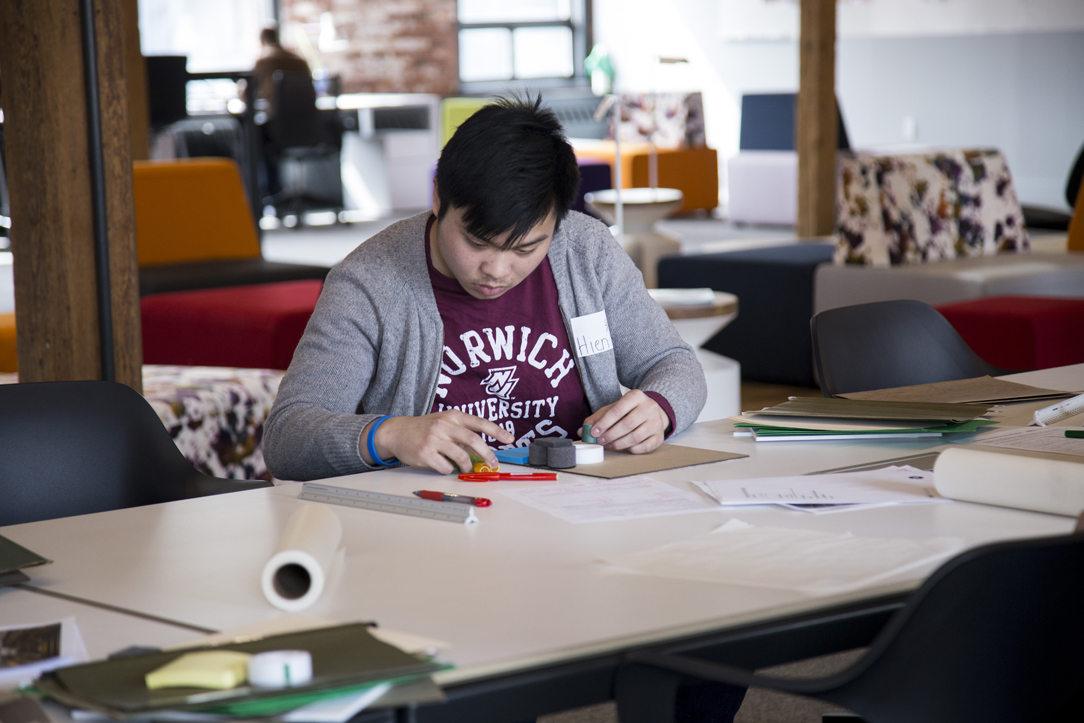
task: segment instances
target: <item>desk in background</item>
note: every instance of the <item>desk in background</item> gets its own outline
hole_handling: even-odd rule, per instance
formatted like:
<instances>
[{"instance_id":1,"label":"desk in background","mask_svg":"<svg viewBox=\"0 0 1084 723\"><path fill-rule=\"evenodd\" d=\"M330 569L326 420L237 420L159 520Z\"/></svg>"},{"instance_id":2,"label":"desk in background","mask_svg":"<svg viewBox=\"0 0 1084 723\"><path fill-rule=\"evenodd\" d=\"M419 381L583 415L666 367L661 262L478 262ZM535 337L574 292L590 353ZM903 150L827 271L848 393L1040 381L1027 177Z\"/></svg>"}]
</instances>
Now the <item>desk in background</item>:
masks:
<instances>
[{"instance_id":1,"label":"desk in background","mask_svg":"<svg viewBox=\"0 0 1084 723\"><path fill-rule=\"evenodd\" d=\"M574 526L500 496L493 484L484 488L495 504L481 511L479 525L465 526L349 508L334 508L343 523L346 555L332 585L308 614L327 620L377 620L381 625L449 641L455 669L437 675L451 702L416 709L417 720L476 721L525 718L609 699L614 672L625 652L683 640L695 654L755 668L865 645L922 579L905 573L851 594L816 596L791 591L608 573L598 560L703 534L735 516L753 525L908 538L961 537L969 547L996 540L1068 533L1075 523L1071 518L965 503L887 507L816 516L774 508L729 510ZM194 627L223 630L280 616L261 596L259 574L289 516L299 507L298 484L3 528L0 533L56 561L32 572L32 587L102 603ZM747 458L651 475L678 486L698 477L739 478L803 473L927 453L941 448L925 441L760 444L730 436L730 421L697 424L672 442L748 454ZM423 488L478 494L482 486L405 468L336 478L335 485L406 495ZM1084 387L1084 365L1010 377L1027 383L1066 388ZM1019 417L1041 404L1017 407ZM586 480L562 472L562 481Z\"/></svg>"}]
</instances>

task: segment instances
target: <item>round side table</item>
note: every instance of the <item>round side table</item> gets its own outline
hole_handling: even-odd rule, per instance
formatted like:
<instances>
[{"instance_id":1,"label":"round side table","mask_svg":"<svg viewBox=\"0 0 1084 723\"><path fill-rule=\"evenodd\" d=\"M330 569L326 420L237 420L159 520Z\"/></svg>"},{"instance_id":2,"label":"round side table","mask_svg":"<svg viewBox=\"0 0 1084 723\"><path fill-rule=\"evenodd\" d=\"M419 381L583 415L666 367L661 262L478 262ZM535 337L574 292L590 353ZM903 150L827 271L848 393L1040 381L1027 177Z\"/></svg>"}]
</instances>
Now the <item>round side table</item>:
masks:
<instances>
[{"instance_id":1,"label":"round side table","mask_svg":"<svg viewBox=\"0 0 1084 723\"><path fill-rule=\"evenodd\" d=\"M657 266L660 256L680 253L680 242L656 233L654 229L654 223L670 216L682 205L683 195L680 190L663 188L640 188L621 188L624 222L624 239L618 239L642 273L647 287L654 288L657 284ZM584 197L587 206L602 217L609 224L615 223L617 194L614 188L587 193Z\"/></svg>"},{"instance_id":2,"label":"round side table","mask_svg":"<svg viewBox=\"0 0 1084 723\"><path fill-rule=\"evenodd\" d=\"M702 303L688 303L687 296L696 297L707 290L681 289L649 289L649 293L661 304L683 340L693 347L704 371L707 384L707 398L703 409L698 417L697 422L726 418L740 413L740 362L700 347L735 318L738 312L738 298L734 294L714 291L711 303L704 296Z\"/></svg>"}]
</instances>

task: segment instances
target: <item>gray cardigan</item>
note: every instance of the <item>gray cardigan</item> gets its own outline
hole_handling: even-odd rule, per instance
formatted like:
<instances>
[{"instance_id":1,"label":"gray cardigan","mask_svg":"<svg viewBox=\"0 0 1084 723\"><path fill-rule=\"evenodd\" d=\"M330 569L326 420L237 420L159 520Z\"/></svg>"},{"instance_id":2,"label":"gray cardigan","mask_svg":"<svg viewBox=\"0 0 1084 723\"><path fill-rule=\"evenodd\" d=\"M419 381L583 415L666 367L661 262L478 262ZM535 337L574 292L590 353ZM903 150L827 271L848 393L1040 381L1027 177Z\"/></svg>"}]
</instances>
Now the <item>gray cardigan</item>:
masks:
<instances>
[{"instance_id":1,"label":"gray cardigan","mask_svg":"<svg viewBox=\"0 0 1084 723\"><path fill-rule=\"evenodd\" d=\"M265 426L264 453L269 469L278 479L309 480L372 470L359 453L360 434L372 419L383 414L419 416L430 412L443 353L443 327L428 274L424 244L428 211L392 225L358 247L328 274L322 293L286 373ZM707 397L704 375L692 349L682 341L660 306L648 296L640 273L602 222L572 211L561 223L548 252L566 328L570 319L605 309L614 349L575 360L590 408L596 410L621 398L621 386L659 392L670 402L675 416L675 434L694 422Z\"/></svg>"}]
</instances>

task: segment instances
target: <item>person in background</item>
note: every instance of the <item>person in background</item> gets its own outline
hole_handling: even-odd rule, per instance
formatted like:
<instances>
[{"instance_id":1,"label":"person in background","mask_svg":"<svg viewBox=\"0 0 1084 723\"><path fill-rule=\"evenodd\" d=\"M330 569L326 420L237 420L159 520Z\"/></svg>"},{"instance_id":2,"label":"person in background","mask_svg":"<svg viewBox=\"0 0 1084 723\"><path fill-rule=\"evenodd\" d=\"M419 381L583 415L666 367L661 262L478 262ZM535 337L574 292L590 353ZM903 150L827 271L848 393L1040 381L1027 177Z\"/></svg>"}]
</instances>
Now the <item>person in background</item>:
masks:
<instances>
[{"instance_id":1,"label":"person in background","mask_svg":"<svg viewBox=\"0 0 1084 723\"><path fill-rule=\"evenodd\" d=\"M276 111L275 74L279 72L304 75L311 79L312 75L310 67L304 58L282 47L277 27L269 26L260 31L261 53L252 70L252 81L255 87L255 106L262 150L258 164L258 175L259 191L263 206L274 205L274 197L283 190L280 179L278 156L279 149L267 121ZM239 96L245 99L247 84L243 79L238 86Z\"/></svg>"},{"instance_id":2,"label":"person in background","mask_svg":"<svg viewBox=\"0 0 1084 723\"><path fill-rule=\"evenodd\" d=\"M261 54L253 69L253 78L256 84L256 99L267 101L269 114L274 112L274 73L279 70L288 73L303 73L311 77L311 70L306 60L299 55L284 48L281 44L278 29L274 27L266 27L260 32Z\"/></svg>"}]
</instances>

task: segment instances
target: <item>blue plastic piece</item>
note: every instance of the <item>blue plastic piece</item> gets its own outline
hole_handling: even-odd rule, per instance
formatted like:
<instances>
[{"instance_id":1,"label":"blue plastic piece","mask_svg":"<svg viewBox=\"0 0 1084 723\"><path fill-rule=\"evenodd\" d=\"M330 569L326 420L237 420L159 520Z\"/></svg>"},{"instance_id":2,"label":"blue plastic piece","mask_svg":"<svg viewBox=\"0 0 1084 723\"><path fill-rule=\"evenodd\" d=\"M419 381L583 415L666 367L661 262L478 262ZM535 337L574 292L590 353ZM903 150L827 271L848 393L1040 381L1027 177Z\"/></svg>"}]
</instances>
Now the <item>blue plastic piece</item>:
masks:
<instances>
[{"instance_id":1,"label":"blue plastic piece","mask_svg":"<svg viewBox=\"0 0 1084 723\"><path fill-rule=\"evenodd\" d=\"M503 463L522 465L527 464L529 452L529 448L526 446L501 450L499 449L494 452L498 460Z\"/></svg>"}]
</instances>

